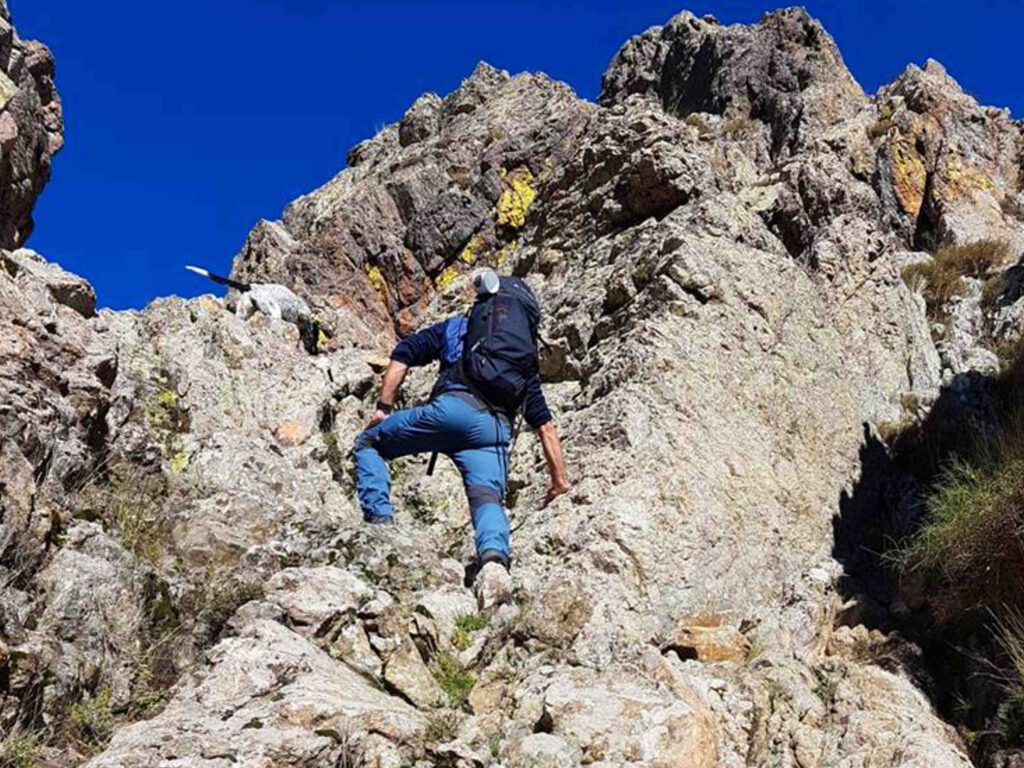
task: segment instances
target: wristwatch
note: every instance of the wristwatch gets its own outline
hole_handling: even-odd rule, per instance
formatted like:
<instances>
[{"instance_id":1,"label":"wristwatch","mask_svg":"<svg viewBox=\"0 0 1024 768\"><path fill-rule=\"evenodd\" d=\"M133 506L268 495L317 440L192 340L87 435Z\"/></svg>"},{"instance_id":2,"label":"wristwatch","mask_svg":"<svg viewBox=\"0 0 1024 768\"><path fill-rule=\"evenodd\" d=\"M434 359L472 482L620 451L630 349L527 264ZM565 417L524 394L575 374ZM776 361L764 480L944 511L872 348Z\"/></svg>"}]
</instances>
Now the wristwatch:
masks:
<instances>
[{"instance_id":1,"label":"wristwatch","mask_svg":"<svg viewBox=\"0 0 1024 768\"><path fill-rule=\"evenodd\" d=\"M379 399L376 404L375 408L385 414L390 415L393 410L393 405L384 402Z\"/></svg>"}]
</instances>

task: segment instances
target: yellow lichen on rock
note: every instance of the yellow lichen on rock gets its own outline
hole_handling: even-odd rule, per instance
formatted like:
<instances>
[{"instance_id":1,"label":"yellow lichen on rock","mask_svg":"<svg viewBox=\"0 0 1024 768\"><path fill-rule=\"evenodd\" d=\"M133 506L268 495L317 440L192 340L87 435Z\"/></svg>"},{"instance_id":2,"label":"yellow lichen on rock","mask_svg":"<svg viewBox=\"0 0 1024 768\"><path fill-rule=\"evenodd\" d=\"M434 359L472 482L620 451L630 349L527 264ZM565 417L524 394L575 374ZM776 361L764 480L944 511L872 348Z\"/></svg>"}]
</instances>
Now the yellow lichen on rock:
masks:
<instances>
[{"instance_id":1,"label":"yellow lichen on rock","mask_svg":"<svg viewBox=\"0 0 1024 768\"><path fill-rule=\"evenodd\" d=\"M200 299L200 304L204 311L211 313L218 312L223 308L217 300L210 296L202 296Z\"/></svg>"},{"instance_id":2,"label":"yellow lichen on rock","mask_svg":"<svg viewBox=\"0 0 1024 768\"><path fill-rule=\"evenodd\" d=\"M178 405L179 399L176 391L169 389L163 389L156 394L155 399L158 404L167 408L172 408Z\"/></svg>"},{"instance_id":3,"label":"yellow lichen on rock","mask_svg":"<svg viewBox=\"0 0 1024 768\"><path fill-rule=\"evenodd\" d=\"M189 455L182 450L171 457L169 463L171 472L175 474L181 474L188 468L189 462Z\"/></svg>"},{"instance_id":4,"label":"yellow lichen on rock","mask_svg":"<svg viewBox=\"0 0 1024 768\"><path fill-rule=\"evenodd\" d=\"M544 166L540 174L539 180L542 182L546 181L552 175L554 168L554 160L551 156L545 158L544 162Z\"/></svg>"},{"instance_id":5,"label":"yellow lichen on rock","mask_svg":"<svg viewBox=\"0 0 1024 768\"><path fill-rule=\"evenodd\" d=\"M479 257L480 250L484 245L484 238L480 235L474 235L470 240L459 255L459 259L463 264L472 265Z\"/></svg>"},{"instance_id":6,"label":"yellow lichen on rock","mask_svg":"<svg viewBox=\"0 0 1024 768\"><path fill-rule=\"evenodd\" d=\"M525 225L526 216L537 195L533 185L535 180L531 171L525 167L520 167L511 172L503 170L502 177L506 186L497 205L497 220L499 225L520 228Z\"/></svg>"},{"instance_id":7,"label":"yellow lichen on rock","mask_svg":"<svg viewBox=\"0 0 1024 768\"><path fill-rule=\"evenodd\" d=\"M516 243L509 243L500 250L495 257L495 266L499 269L505 268L508 264L512 253L516 247Z\"/></svg>"},{"instance_id":8,"label":"yellow lichen on rock","mask_svg":"<svg viewBox=\"0 0 1024 768\"><path fill-rule=\"evenodd\" d=\"M912 137L904 136L900 131L893 136L890 146L893 185L894 191L904 211L915 218L920 211L923 199L927 174L924 162L914 147Z\"/></svg>"},{"instance_id":9,"label":"yellow lichen on rock","mask_svg":"<svg viewBox=\"0 0 1024 768\"><path fill-rule=\"evenodd\" d=\"M442 290L451 285L460 274L459 269L453 265L448 265L435 280L435 286L438 290Z\"/></svg>"},{"instance_id":10,"label":"yellow lichen on rock","mask_svg":"<svg viewBox=\"0 0 1024 768\"><path fill-rule=\"evenodd\" d=\"M376 266L368 266L366 268L366 274L372 288L383 295L386 291L387 287L386 282L380 269Z\"/></svg>"},{"instance_id":11,"label":"yellow lichen on rock","mask_svg":"<svg viewBox=\"0 0 1024 768\"><path fill-rule=\"evenodd\" d=\"M946 160L940 176L945 185L947 194L950 198L957 198L968 195L977 190L985 191L993 189L994 183L991 177L983 171L977 168L965 166L960 156L954 154Z\"/></svg>"}]
</instances>

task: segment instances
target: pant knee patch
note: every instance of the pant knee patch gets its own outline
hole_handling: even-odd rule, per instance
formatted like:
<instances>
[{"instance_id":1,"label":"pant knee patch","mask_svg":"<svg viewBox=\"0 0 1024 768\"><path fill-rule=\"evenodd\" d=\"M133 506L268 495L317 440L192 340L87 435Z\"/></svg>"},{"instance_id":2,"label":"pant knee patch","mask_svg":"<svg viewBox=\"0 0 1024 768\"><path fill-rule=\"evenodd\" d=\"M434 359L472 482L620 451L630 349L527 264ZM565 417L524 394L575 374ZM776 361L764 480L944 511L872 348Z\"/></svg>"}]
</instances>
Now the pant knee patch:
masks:
<instances>
[{"instance_id":1,"label":"pant knee patch","mask_svg":"<svg viewBox=\"0 0 1024 768\"><path fill-rule=\"evenodd\" d=\"M473 510L478 509L484 505L490 503L501 505L502 501L499 495L491 488L484 486L467 486L466 492L470 507Z\"/></svg>"}]
</instances>

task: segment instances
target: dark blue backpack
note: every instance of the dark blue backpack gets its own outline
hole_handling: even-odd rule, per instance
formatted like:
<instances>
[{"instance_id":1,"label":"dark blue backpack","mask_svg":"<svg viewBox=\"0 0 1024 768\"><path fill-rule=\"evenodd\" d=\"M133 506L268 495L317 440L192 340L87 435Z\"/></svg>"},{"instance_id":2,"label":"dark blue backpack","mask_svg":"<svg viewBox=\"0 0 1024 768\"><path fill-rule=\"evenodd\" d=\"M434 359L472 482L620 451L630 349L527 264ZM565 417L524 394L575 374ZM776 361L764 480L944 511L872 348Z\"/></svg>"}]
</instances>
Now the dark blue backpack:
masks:
<instances>
[{"instance_id":1,"label":"dark blue backpack","mask_svg":"<svg viewBox=\"0 0 1024 768\"><path fill-rule=\"evenodd\" d=\"M462 379L468 387L494 407L511 412L517 410L522 402L528 381L538 373L537 335L541 317L540 306L534 293L522 279L511 277L501 277L498 293L480 296L468 315L462 350Z\"/></svg>"}]
</instances>

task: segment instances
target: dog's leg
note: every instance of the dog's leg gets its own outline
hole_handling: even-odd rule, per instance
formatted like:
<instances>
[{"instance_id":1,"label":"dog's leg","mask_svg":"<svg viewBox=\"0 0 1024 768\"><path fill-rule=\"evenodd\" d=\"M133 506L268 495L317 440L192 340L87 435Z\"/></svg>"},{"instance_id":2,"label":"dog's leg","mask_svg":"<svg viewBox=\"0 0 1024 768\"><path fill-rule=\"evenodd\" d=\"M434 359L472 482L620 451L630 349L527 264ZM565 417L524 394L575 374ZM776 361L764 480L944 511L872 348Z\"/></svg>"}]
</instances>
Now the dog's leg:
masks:
<instances>
[{"instance_id":1,"label":"dog's leg","mask_svg":"<svg viewBox=\"0 0 1024 768\"><path fill-rule=\"evenodd\" d=\"M244 320L248 320L254 313L256 309L254 302L250 294L246 292L241 295L237 305L237 315Z\"/></svg>"}]
</instances>

